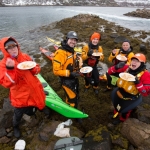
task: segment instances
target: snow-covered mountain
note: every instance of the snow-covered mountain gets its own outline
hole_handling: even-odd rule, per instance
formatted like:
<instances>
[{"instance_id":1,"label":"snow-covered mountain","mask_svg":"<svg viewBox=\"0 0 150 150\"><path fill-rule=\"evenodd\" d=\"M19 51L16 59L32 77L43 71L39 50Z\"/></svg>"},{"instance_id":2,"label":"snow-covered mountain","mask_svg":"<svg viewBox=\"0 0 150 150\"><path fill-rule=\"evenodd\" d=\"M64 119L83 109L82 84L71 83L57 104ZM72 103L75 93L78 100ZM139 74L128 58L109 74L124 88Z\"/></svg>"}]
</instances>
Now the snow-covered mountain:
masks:
<instances>
[{"instance_id":1,"label":"snow-covered mountain","mask_svg":"<svg viewBox=\"0 0 150 150\"><path fill-rule=\"evenodd\" d=\"M117 5L115 1L114 0L0 0L0 2L2 1L2 4L7 5L62 5L77 6L115 6Z\"/></svg>"},{"instance_id":2,"label":"snow-covered mountain","mask_svg":"<svg viewBox=\"0 0 150 150\"><path fill-rule=\"evenodd\" d=\"M117 2L121 2L134 3L150 3L150 0L114 0Z\"/></svg>"},{"instance_id":3,"label":"snow-covered mountain","mask_svg":"<svg viewBox=\"0 0 150 150\"><path fill-rule=\"evenodd\" d=\"M20 6L25 5L57 5L74 6L135 6L135 5L139 6L143 6L147 5L146 6L150 5L150 0L0 0L0 4L8 6L8 5L11 6L22 5Z\"/></svg>"},{"instance_id":4,"label":"snow-covered mountain","mask_svg":"<svg viewBox=\"0 0 150 150\"><path fill-rule=\"evenodd\" d=\"M150 0L115 0L116 3L121 6L131 6L129 5L134 6L148 6L146 7L150 6Z\"/></svg>"}]
</instances>

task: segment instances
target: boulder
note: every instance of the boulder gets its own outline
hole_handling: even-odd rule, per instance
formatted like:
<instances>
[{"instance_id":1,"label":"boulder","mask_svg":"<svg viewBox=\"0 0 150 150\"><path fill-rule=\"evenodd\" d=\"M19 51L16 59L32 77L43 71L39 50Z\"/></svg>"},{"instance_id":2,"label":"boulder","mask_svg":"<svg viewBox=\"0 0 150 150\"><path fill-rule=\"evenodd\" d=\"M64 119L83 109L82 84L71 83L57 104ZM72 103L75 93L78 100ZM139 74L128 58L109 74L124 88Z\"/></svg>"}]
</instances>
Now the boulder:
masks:
<instances>
[{"instance_id":1,"label":"boulder","mask_svg":"<svg viewBox=\"0 0 150 150\"><path fill-rule=\"evenodd\" d=\"M124 137L128 139L130 143L134 145L134 146L138 148L141 147L141 148L146 147L150 149L150 124L147 124L142 122L138 120L133 118L130 118L126 120L123 124L121 129L121 133Z\"/></svg>"}]
</instances>

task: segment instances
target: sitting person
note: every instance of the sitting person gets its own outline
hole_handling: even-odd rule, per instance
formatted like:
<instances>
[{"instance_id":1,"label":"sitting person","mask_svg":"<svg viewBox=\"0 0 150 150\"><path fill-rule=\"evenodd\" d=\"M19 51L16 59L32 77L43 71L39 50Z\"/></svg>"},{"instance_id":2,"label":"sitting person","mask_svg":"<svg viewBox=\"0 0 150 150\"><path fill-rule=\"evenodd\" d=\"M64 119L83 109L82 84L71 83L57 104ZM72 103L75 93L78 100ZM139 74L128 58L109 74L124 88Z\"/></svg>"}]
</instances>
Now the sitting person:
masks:
<instances>
[{"instance_id":1,"label":"sitting person","mask_svg":"<svg viewBox=\"0 0 150 150\"><path fill-rule=\"evenodd\" d=\"M113 124L116 124L122 121L124 121L129 117L132 110L139 105L142 101L142 96L148 96L150 93L150 74L146 69L146 64L145 66L146 60L146 58L144 54L138 53L131 58L131 65L127 68L128 69L124 68L124 72L128 73L132 75L132 79L128 76L126 76L126 79L119 78L117 82L117 87L112 91L111 96L112 102L114 106L114 114L113 118L116 118L118 115L119 113L119 117L117 119L113 119ZM129 80L130 78L130 81L127 80Z\"/></svg>"},{"instance_id":2,"label":"sitting person","mask_svg":"<svg viewBox=\"0 0 150 150\"><path fill-rule=\"evenodd\" d=\"M89 44L85 45L82 50L82 57L85 63L89 66L93 68L93 69L90 75L85 76L85 92L88 91L91 83L96 94L98 94L99 77L99 73L97 67L97 63L98 65L99 60L102 61L103 61L104 58L103 51L102 47L99 44L100 38L100 34L96 32L95 32L91 35ZM93 56L93 52L94 54L96 52L98 52L102 55L98 56Z\"/></svg>"},{"instance_id":3,"label":"sitting person","mask_svg":"<svg viewBox=\"0 0 150 150\"><path fill-rule=\"evenodd\" d=\"M125 40L122 44L122 48L120 49L116 49L112 50L112 52L109 57L108 59L109 61L114 63L113 66L117 65L118 64L120 65L116 66L116 69L118 69L122 68L125 64L130 65L131 59L133 57L134 53L132 52L133 50L128 40ZM108 72L106 72L107 80L107 86L105 90L103 91L107 91L112 90L112 83L111 85L112 78L111 76L119 77L119 72L121 70L118 70L118 72L112 73L114 72L110 71L110 67L108 70ZM117 59L118 54L119 55L124 56L128 59L124 60L121 60ZM109 73L111 72L111 74Z\"/></svg>"}]
</instances>

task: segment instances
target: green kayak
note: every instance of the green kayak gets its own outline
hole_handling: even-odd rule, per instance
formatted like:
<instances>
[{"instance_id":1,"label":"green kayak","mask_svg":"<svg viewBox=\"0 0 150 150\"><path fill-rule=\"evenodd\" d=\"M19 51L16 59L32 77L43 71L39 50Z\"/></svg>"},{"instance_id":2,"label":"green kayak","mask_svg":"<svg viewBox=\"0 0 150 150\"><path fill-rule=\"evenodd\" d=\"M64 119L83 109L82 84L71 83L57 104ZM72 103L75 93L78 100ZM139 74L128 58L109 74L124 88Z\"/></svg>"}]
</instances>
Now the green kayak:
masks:
<instances>
[{"instance_id":1,"label":"green kayak","mask_svg":"<svg viewBox=\"0 0 150 150\"><path fill-rule=\"evenodd\" d=\"M37 76L38 78L42 84L43 85L46 96L46 106L54 110L64 116L68 118L87 118L88 116L88 115L81 111L77 109L70 106L64 102L62 100L56 93L48 84L43 77L39 74Z\"/></svg>"}]
</instances>

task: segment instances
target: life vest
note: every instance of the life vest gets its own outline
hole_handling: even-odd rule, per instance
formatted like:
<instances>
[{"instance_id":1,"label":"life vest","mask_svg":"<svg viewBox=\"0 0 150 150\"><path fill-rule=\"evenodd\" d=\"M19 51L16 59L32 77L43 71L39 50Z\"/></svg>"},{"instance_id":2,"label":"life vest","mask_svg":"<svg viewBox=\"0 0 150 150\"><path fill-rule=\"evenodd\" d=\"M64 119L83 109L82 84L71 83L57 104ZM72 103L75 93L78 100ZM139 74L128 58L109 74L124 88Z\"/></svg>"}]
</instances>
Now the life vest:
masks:
<instances>
[{"instance_id":1,"label":"life vest","mask_svg":"<svg viewBox=\"0 0 150 150\"><path fill-rule=\"evenodd\" d=\"M137 95L139 92L135 85L136 84L132 81L127 81L121 78L120 77L117 81L117 86L120 88L124 89L124 91L133 95ZM139 80L140 78L143 74L145 71L143 71L139 73L135 76L138 78Z\"/></svg>"}]
</instances>

